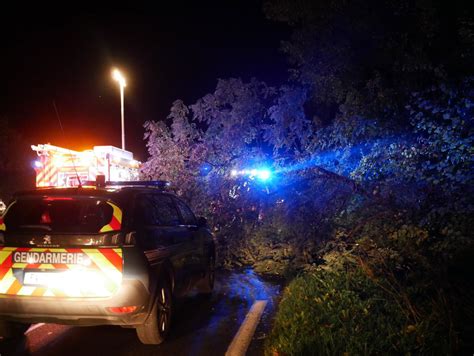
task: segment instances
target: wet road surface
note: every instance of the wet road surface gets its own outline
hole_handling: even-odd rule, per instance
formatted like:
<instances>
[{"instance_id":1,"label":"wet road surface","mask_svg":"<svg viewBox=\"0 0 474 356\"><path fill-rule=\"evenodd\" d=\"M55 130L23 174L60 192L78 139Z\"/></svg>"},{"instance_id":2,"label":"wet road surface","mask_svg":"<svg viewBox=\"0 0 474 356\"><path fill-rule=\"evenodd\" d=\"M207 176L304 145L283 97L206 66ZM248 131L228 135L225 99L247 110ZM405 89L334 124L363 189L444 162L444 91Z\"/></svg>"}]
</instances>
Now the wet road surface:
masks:
<instances>
[{"instance_id":1,"label":"wet road surface","mask_svg":"<svg viewBox=\"0 0 474 356\"><path fill-rule=\"evenodd\" d=\"M267 300L264 312L248 349L247 355L262 355L264 339L270 328L281 288L279 284L261 279L251 271L239 272L229 272L221 271L216 277L216 285L212 297L205 297L195 294L178 301L175 305L175 311L172 328L168 339L164 344L155 346L144 345L139 342L134 329L127 329L115 326L77 327L53 324L46 324L29 331L25 337L19 340L0 340L0 355L9 355L116 355L224 355L254 302L258 300Z\"/></svg>"}]
</instances>

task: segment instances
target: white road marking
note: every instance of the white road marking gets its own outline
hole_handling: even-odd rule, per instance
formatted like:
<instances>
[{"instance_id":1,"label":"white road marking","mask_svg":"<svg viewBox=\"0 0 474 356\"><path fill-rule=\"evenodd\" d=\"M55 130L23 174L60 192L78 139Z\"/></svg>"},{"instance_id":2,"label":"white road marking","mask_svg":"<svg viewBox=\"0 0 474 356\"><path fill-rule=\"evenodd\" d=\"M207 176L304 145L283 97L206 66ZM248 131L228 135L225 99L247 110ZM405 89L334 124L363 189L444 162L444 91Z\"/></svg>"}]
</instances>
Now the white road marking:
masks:
<instances>
[{"instance_id":1,"label":"white road marking","mask_svg":"<svg viewBox=\"0 0 474 356\"><path fill-rule=\"evenodd\" d=\"M258 300L255 301L242 324L239 329L232 342L229 346L226 352L225 356L241 356L245 355L256 329L265 308L267 301L265 300Z\"/></svg>"},{"instance_id":2,"label":"white road marking","mask_svg":"<svg viewBox=\"0 0 474 356\"><path fill-rule=\"evenodd\" d=\"M39 324L34 324L30 326L30 327L24 334L26 335L34 330L39 328L45 325L45 323L37 323Z\"/></svg>"}]
</instances>

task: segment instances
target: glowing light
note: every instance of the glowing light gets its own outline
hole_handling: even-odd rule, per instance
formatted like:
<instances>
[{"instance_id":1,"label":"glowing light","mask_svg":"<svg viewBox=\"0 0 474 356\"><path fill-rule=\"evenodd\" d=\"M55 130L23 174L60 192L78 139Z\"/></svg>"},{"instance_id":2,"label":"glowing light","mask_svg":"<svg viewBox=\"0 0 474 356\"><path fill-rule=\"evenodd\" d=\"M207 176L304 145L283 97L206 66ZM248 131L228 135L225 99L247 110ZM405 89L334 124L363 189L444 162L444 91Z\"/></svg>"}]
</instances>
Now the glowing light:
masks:
<instances>
[{"instance_id":1,"label":"glowing light","mask_svg":"<svg viewBox=\"0 0 474 356\"><path fill-rule=\"evenodd\" d=\"M207 163L203 163L200 167L200 171L201 175L205 176L209 174L209 173L212 169L212 168L211 164Z\"/></svg>"},{"instance_id":2,"label":"glowing light","mask_svg":"<svg viewBox=\"0 0 474 356\"><path fill-rule=\"evenodd\" d=\"M111 312L114 313L123 314L127 313L131 313L137 310L139 308L136 306L124 306L122 307L110 307L106 308Z\"/></svg>"},{"instance_id":3,"label":"glowing light","mask_svg":"<svg viewBox=\"0 0 474 356\"><path fill-rule=\"evenodd\" d=\"M106 288L106 281L102 275L94 271L74 270L55 273L47 273L44 283L47 287L61 290L70 295L78 295L91 294L101 296L107 296L111 294ZM46 273L42 274L46 276Z\"/></svg>"},{"instance_id":4,"label":"glowing light","mask_svg":"<svg viewBox=\"0 0 474 356\"><path fill-rule=\"evenodd\" d=\"M74 199L71 197L58 197L55 196L51 197L46 197L42 200L47 201L71 201Z\"/></svg>"},{"instance_id":5,"label":"glowing light","mask_svg":"<svg viewBox=\"0 0 474 356\"><path fill-rule=\"evenodd\" d=\"M265 181L266 181L271 178L271 174L270 170L266 169L261 169L263 170L259 170L257 176L260 180Z\"/></svg>"},{"instance_id":6,"label":"glowing light","mask_svg":"<svg viewBox=\"0 0 474 356\"><path fill-rule=\"evenodd\" d=\"M122 146L122 150L125 150L125 135L124 114L124 88L126 87L126 83L125 79L121 73L118 69L114 69L112 72L113 79L117 81L119 84L120 91L121 113L121 126Z\"/></svg>"},{"instance_id":7,"label":"glowing light","mask_svg":"<svg viewBox=\"0 0 474 356\"><path fill-rule=\"evenodd\" d=\"M270 169L264 168L262 168L258 169L254 168L252 169L247 169L239 170L233 169L230 174L232 177L241 176L246 176L250 178L250 179L254 179L256 178L264 182L264 181L268 181L272 177L272 173Z\"/></svg>"},{"instance_id":8,"label":"glowing light","mask_svg":"<svg viewBox=\"0 0 474 356\"><path fill-rule=\"evenodd\" d=\"M80 153L80 165L87 167L91 165L93 162L94 157L94 153L90 151L85 151Z\"/></svg>"},{"instance_id":9,"label":"glowing light","mask_svg":"<svg viewBox=\"0 0 474 356\"><path fill-rule=\"evenodd\" d=\"M68 158L61 155L57 155L53 157L53 165L56 167L61 167L65 166L68 159ZM71 158L71 162L73 159L75 158Z\"/></svg>"},{"instance_id":10,"label":"glowing light","mask_svg":"<svg viewBox=\"0 0 474 356\"><path fill-rule=\"evenodd\" d=\"M118 69L114 69L112 72L112 75L113 79L117 81L121 87L126 87L126 81L124 77Z\"/></svg>"},{"instance_id":11,"label":"glowing light","mask_svg":"<svg viewBox=\"0 0 474 356\"><path fill-rule=\"evenodd\" d=\"M37 160L33 162L34 166L34 167L38 168L42 168L43 166L42 162L41 162Z\"/></svg>"}]
</instances>

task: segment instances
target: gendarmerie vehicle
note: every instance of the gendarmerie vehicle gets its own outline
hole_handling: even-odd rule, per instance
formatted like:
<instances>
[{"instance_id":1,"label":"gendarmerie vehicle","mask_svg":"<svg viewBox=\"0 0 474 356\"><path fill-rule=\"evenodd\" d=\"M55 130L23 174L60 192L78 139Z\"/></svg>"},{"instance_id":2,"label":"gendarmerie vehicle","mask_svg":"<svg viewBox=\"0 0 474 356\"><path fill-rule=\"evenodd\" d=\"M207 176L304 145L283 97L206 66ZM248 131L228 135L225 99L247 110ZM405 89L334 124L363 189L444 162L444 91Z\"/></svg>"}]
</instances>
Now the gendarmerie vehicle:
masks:
<instances>
[{"instance_id":1,"label":"gendarmerie vehicle","mask_svg":"<svg viewBox=\"0 0 474 356\"><path fill-rule=\"evenodd\" d=\"M24 332L30 323L46 322L77 325L96 325L107 324L136 328L139 339L146 344L159 344L165 339L170 327L174 297L182 296L195 287L202 293L212 293L214 281L215 249L213 238L204 218L197 218L184 202L166 190L166 182L104 182L75 188L42 188L17 193L0 220L0 335L7 337Z\"/></svg>"}]
</instances>

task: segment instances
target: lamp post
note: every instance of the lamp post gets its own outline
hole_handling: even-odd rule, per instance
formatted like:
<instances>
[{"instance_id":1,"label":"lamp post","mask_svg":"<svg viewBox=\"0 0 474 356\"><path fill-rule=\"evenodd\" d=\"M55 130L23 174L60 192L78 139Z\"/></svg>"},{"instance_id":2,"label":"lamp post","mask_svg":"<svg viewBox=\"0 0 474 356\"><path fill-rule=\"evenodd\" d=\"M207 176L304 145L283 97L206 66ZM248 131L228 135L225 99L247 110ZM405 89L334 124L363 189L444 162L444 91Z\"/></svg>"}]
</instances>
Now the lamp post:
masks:
<instances>
[{"instance_id":1,"label":"lamp post","mask_svg":"<svg viewBox=\"0 0 474 356\"><path fill-rule=\"evenodd\" d=\"M121 107L121 122L122 144L122 149L125 150L125 141L124 120L124 89L126 85L126 83L125 79L121 73L118 69L114 69L112 72L113 79L117 81L119 84L120 89Z\"/></svg>"}]
</instances>

